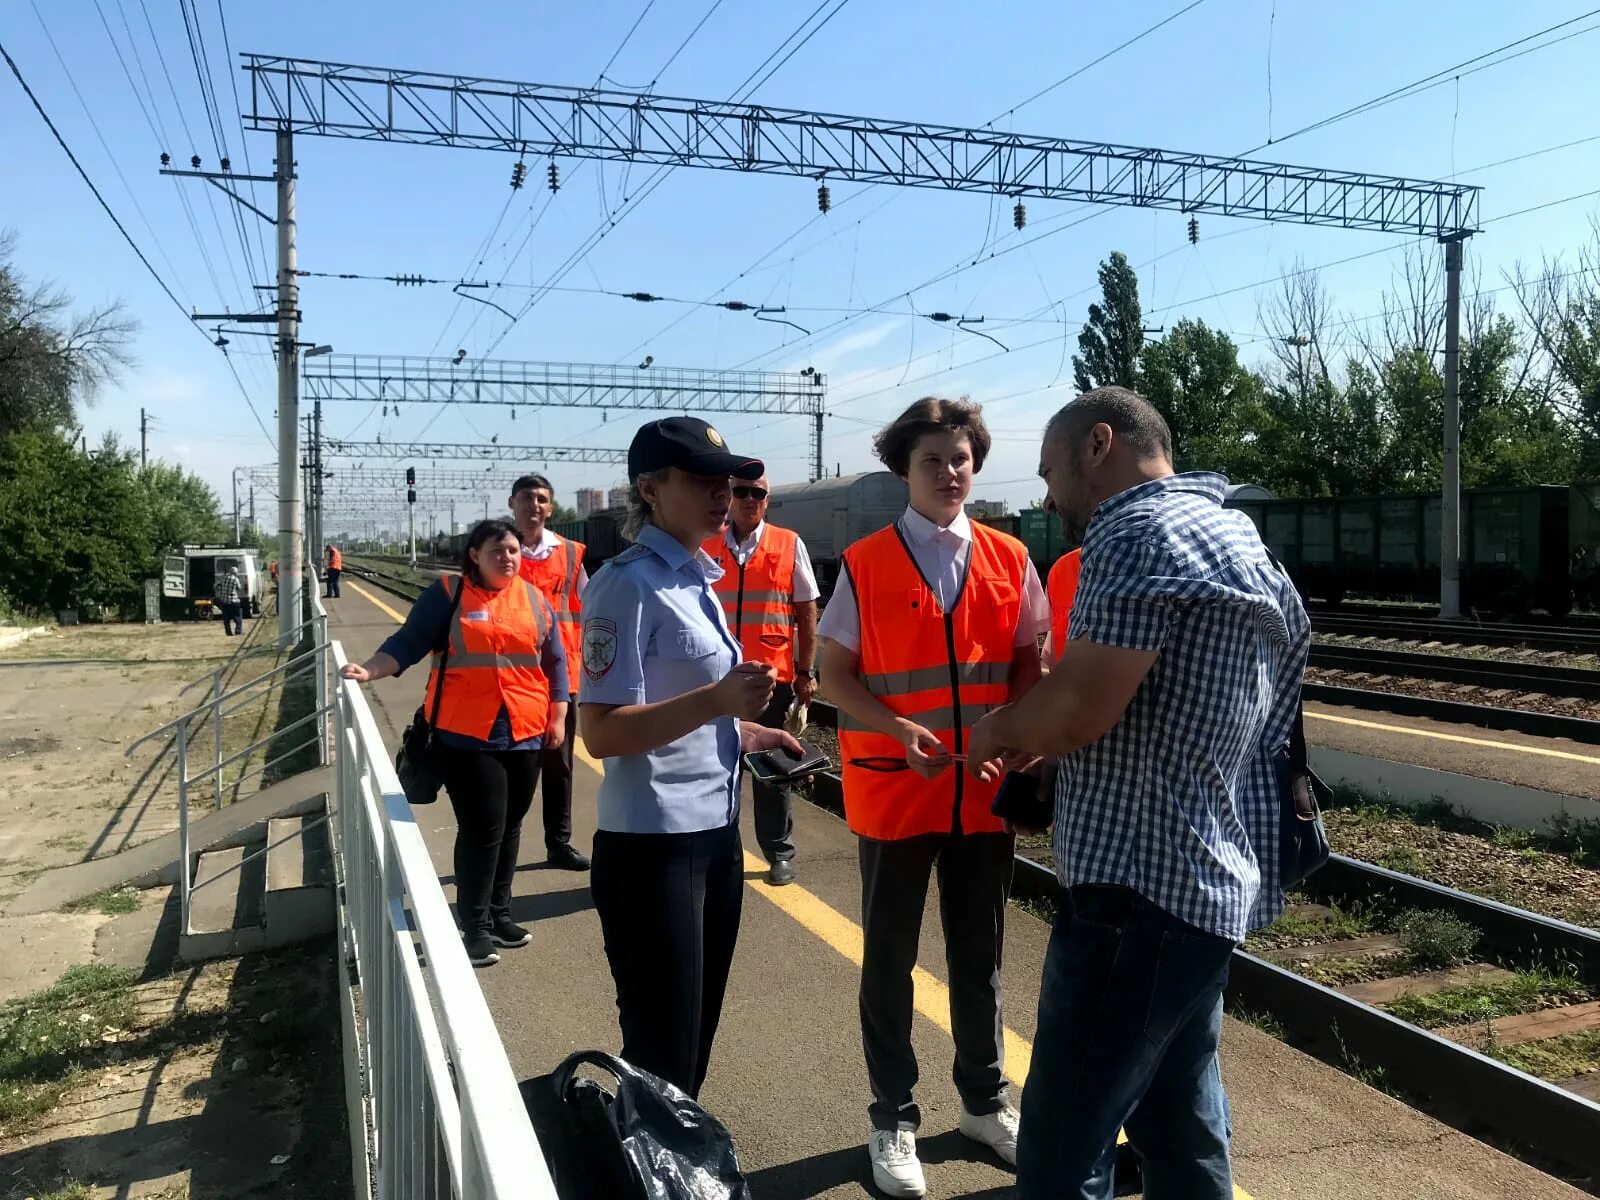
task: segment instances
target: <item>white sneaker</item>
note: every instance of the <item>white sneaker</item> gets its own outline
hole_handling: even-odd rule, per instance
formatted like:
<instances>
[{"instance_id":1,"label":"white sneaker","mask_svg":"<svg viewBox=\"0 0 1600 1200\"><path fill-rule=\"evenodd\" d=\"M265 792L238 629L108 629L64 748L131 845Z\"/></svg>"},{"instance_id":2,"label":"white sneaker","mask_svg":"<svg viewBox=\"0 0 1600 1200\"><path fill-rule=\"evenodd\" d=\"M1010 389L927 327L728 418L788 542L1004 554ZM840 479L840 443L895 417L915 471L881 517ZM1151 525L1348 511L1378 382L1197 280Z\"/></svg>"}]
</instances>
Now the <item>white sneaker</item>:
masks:
<instances>
[{"instance_id":1,"label":"white sneaker","mask_svg":"<svg viewBox=\"0 0 1600 1200\"><path fill-rule=\"evenodd\" d=\"M1017 1146L1020 1116L1016 1109L1008 1105L997 1112L985 1115L974 1115L963 1108L959 1122L959 1130L964 1136L990 1147L1009 1165L1016 1166Z\"/></svg>"},{"instance_id":2,"label":"white sneaker","mask_svg":"<svg viewBox=\"0 0 1600 1200\"><path fill-rule=\"evenodd\" d=\"M909 1130L876 1130L872 1132L868 1147L874 1184L881 1193L893 1197L923 1197L926 1192L926 1183L922 1166L917 1156L915 1134Z\"/></svg>"}]
</instances>

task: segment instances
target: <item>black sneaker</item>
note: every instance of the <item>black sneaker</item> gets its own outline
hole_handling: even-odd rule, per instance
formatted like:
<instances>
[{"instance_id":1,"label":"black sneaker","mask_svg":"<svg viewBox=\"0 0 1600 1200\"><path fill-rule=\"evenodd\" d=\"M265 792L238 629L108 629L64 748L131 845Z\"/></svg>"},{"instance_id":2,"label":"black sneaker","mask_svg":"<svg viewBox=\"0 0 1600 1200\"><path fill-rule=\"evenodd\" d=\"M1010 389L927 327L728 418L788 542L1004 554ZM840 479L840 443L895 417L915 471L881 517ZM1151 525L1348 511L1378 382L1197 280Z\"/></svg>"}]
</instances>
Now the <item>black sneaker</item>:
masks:
<instances>
[{"instance_id":1,"label":"black sneaker","mask_svg":"<svg viewBox=\"0 0 1600 1200\"><path fill-rule=\"evenodd\" d=\"M485 932L479 931L463 937L467 956L474 967L493 965L499 962L499 956L489 934Z\"/></svg>"},{"instance_id":2,"label":"black sneaker","mask_svg":"<svg viewBox=\"0 0 1600 1200\"><path fill-rule=\"evenodd\" d=\"M512 922L508 919L502 918L489 932L489 938L495 945L512 948L525 946L533 939L529 930Z\"/></svg>"},{"instance_id":3,"label":"black sneaker","mask_svg":"<svg viewBox=\"0 0 1600 1200\"><path fill-rule=\"evenodd\" d=\"M554 867L574 871L586 871L590 869L590 859L569 843L561 843L547 847L548 862Z\"/></svg>"}]
</instances>

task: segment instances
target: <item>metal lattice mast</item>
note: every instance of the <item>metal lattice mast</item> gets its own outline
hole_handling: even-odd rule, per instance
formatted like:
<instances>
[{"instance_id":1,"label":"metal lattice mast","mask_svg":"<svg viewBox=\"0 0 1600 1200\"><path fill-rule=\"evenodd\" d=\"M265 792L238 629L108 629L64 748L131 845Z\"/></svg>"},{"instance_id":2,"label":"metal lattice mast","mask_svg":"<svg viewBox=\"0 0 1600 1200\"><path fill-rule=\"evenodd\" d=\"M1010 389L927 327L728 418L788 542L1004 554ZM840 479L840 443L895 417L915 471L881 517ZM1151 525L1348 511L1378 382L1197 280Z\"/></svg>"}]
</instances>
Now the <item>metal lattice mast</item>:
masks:
<instances>
[{"instance_id":1,"label":"metal lattice mast","mask_svg":"<svg viewBox=\"0 0 1600 1200\"><path fill-rule=\"evenodd\" d=\"M354 441L331 439L325 440L323 452L325 458L368 458L413 459L421 461L506 460L575 463L626 464L626 449L529 445L465 443Z\"/></svg>"}]
</instances>

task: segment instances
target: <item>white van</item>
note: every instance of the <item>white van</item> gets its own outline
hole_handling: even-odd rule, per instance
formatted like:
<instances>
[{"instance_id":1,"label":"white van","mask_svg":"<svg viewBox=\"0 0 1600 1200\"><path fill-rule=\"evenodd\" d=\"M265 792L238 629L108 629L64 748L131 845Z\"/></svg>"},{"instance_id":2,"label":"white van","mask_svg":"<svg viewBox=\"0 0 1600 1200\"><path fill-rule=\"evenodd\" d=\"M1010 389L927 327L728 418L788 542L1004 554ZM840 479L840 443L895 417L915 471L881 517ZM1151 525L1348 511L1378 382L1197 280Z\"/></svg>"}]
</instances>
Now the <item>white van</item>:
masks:
<instances>
[{"instance_id":1,"label":"white van","mask_svg":"<svg viewBox=\"0 0 1600 1200\"><path fill-rule=\"evenodd\" d=\"M162 600L163 616L172 618L193 617L206 618L216 615L217 607L214 595L216 582L229 566L238 566L244 589L243 612L248 615L259 615L264 594L265 574L258 549L216 544L183 545L180 553L165 556L163 567Z\"/></svg>"}]
</instances>

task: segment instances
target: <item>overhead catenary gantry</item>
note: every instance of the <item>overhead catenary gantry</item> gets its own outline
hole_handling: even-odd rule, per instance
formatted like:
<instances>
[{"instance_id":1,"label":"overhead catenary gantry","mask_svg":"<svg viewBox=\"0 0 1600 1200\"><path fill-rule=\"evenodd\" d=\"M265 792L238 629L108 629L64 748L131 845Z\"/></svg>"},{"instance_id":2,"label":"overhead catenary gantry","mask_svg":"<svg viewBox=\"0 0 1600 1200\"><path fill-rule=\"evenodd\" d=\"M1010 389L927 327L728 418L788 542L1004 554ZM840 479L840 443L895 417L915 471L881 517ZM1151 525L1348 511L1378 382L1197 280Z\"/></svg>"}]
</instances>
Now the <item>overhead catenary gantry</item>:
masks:
<instances>
[{"instance_id":1,"label":"overhead catenary gantry","mask_svg":"<svg viewBox=\"0 0 1600 1200\"><path fill-rule=\"evenodd\" d=\"M831 180L1007 195L1020 202L1026 198L1076 201L1431 237L1445 246L1447 306L1445 362L1444 496L1441 517L1441 613L1459 617L1459 283L1463 241L1478 230L1477 186L998 131L729 103L247 54L253 128L276 131L281 142L295 133L405 143L811 177L823 187Z\"/></svg>"},{"instance_id":2,"label":"overhead catenary gantry","mask_svg":"<svg viewBox=\"0 0 1600 1200\"><path fill-rule=\"evenodd\" d=\"M437 461L462 460L519 460L525 462L543 462L618 464L626 463L627 450L605 448L469 443L355 441L325 438L323 442L323 458L380 458Z\"/></svg>"}]
</instances>

